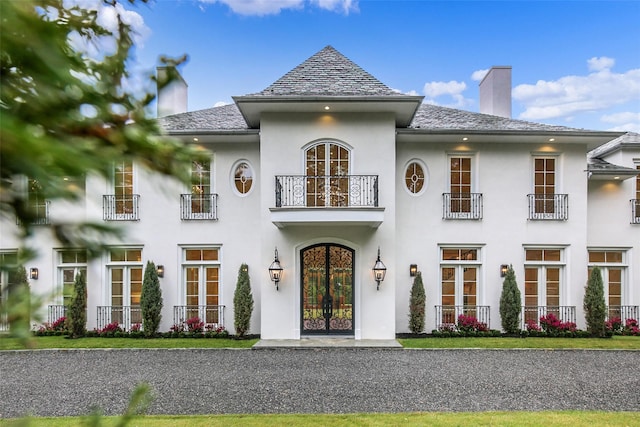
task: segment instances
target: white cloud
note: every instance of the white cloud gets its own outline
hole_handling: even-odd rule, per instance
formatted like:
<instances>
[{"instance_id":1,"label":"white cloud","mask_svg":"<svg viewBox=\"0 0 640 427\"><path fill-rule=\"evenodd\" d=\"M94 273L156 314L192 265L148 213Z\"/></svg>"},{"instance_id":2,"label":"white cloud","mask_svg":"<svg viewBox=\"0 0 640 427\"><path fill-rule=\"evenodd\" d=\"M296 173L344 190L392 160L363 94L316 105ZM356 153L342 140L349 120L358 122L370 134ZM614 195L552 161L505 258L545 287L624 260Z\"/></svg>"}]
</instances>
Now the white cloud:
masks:
<instances>
[{"instance_id":1,"label":"white cloud","mask_svg":"<svg viewBox=\"0 0 640 427\"><path fill-rule=\"evenodd\" d=\"M640 112L620 112L618 113L609 114L601 116L601 121L606 123L610 123L614 125L614 127L607 130L616 131L627 131L640 132Z\"/></svg>"},{"instance_id":2,"label":"white cloud","mask_svg":"<svg viewBox=\"0 0 640 427\"><path fill-rule=\"evenodd\" d=\"M217 102L212 106L215 107L219 107L231 104L228 102L223 101L219 101Z\"/></svg>"},{"instance_id":3,"label":"white cloud","mask_svg":"<svg viewBox=\"0 0 640 427\"><path fill-rule=\"evenodd\" d=\"M536 120L556 118L566 118L582 112L597 111L603 111L614 106L637 101L640 97L640 69L632 69L623 73L613 73L609 67L613 65L615 61L609 58L601 57L588 59L588 66L592 72L584 76L565 76L553 81L540 80L534 84L523 84L516 86L513 90L513 98L523 104L524 110L518 118L529 120Z\"/></svg>"},{"instance_id":4,"label":"white cloud","mask_svg":"<svg viewBox=\"0 0 640 427\"><path fill-rule=\"evenodd\" d=\"M426 96L425 102L429 104L440 105L455 108L462 108L467 107L473 103L472 99L465 98L463 94L467 87L465 82L450 81L448 82L429 82L424 85L423 91ZM448 97L453 100L453 102L445 103L440 100L434 99L442 97Z\"/></svg>"},{"instance_id":5,"label":"white cloud","mask_svg":"<svg viewBox=\"0 0 640 427\"><path fill-rule=\"evenodd\" d=\"M202 3L220 3L226 5L235 13L242 15L254 15L258 16L273 15L277 14L286 9L303 9L308 5L312 5L319 8L335 12L341 12L347 15L351 12L358 12L358 0L198 0Z\"/></svg>"},{"instance_id":6,"label":"white cloud","mask_svg":"<svg viewBox=\"0 0 640 427\"><path fill-rule=\"evenodd\" d=\"M486 75L488 73L489 69L482 69L480 70L474 71L471 76L471 79L475 81L482 81Z\"/></svg>"}]
</instances>

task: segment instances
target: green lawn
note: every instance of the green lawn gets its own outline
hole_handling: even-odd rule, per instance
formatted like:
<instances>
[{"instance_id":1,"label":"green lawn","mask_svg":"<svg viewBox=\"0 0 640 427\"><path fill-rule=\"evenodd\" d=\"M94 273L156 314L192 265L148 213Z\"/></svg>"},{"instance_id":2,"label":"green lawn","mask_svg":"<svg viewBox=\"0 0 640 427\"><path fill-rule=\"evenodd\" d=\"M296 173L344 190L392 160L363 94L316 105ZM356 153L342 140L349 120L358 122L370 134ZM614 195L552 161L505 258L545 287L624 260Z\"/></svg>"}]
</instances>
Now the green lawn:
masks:
<instances>
[{"instance_id":1,"label":"green lawn","mask_svg":"<svg viewBox=\"0 0 640 427\"><path fill-rule=\"evenodd\" d=\"M497 348L502 349L525 348L554 349L627 349L640 350L640 336L615 336L610 338L558 338L536 337L519 338L497 337L486 337L476 338L472 337L440 338L410 338L397 340L406 348Z\"/></svg>"},{"instance_id":2,"label":"green lawn","mask_svg":"<svg viewBox=\"0 0 640 427\"><path fill-rule=\"evenodd\" d=\"M24 342L14 338L0 337L0 350L13 350L29 348L36 349L46 349L59 348L64 349L97 348L251 348L259 339L245 339L241 340L221 338L197 338L157 338L149 339L141 338L137 339L131 338L99 338L95 337L89 338L69 339L62 336L46 336L44 337L32 337L25 348Z\"/></svg>"},{"instance_id":3,"label":"green lawn","mask_svg":"<svg viewBox=\"0 0 640 427\"><path fill-rule=\"evenodd\" d=\"M637 413L621 412L563 411L561 412L519 412L441 413L359 414L315 414L281 415L221 415L199 416L147 416L134 418L127 426L134 427L190 427L221 426L230 427L241 426L245 427L262 426L346 426L350 427L359 426L375 427L392 426L515 426L523 427L536 426L561 426L576 427L585 426L589 427L600 426L640 426L640 417ZM35 427L82 426L84 419L76 417L66 418L34 418L26 425ZM116 417L104 417L102 426L115 426L117 421ZM0 420L0 426L23 425L16 420Z\"/></svg>"}]
</instances>

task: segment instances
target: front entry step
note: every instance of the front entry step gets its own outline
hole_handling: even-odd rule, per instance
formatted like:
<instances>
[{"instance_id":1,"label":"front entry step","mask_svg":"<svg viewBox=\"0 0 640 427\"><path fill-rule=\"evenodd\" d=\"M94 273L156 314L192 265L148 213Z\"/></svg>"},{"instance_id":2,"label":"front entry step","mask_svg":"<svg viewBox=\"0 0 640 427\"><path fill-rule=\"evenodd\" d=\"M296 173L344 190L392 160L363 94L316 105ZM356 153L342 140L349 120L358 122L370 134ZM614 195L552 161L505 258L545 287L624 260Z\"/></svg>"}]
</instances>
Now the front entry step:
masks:
<instances>
[{"instance_id":1,"label":"front entry step","mask_svg":"<svg viewBox=\"0 0 640 427\"><path fill-rule=\"evenodd\" d=\"M252 348L255 349L294 348L402 348L402 346L396 339L382 340L369 339L359 340L351 338L337 338L313 337L311 338L302 338L298 340L294 339L263 339L257 342Z\"/></svg>"}]
</instances>

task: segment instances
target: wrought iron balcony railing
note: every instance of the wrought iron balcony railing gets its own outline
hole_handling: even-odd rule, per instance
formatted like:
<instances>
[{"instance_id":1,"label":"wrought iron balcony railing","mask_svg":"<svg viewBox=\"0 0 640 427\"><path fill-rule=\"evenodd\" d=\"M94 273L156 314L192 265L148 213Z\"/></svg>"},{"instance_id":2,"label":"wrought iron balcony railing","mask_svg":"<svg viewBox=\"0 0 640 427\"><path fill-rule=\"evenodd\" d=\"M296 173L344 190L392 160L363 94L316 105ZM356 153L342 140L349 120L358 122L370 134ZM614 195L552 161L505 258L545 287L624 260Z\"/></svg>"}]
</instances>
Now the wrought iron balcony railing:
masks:
<instances>
[{"instance_id":1,"label":"wrought iron balcony railing","mask_svg":"<svg viewBox=\"0 0 640 427\"><path fill-rule=\"evenodd\" d=\"M455 305L435 305L436 317L436 328L439 329L443 327L450 327L456 324L459 316L462 315L475 317L477 321L486 324L488 329L490 326L490 306Z\"/></svg>"},{"instance_id":2,"label":"wrought iron balcony railing","mask_svg":"<svg viewBox=\"0 0 640 427\"><path fill-rule=\"evenodd\" d=\"M529 208L528 220L568 220L568 194L528 194Z\"/></svg>"},{"instance_id":3,"label":"wrought iron balcony railing","mask_svg":"<svg viewBox=\"0 0 640 427\"><path fill-rule=\"evenodd\" d=\"M482 193L443 193L443 219L468 219L477 220L482 219L483 211L483 197Z\"/></svg>"},{"instance_id":4,"label":"wrought iron balcony railing","mask_svg":"<svg viewBox=\"0 0 640 427\"><path fill-rule=\"evenodd\" d=\"M137 324L142 325L142 320L141 309L139 305L134 306L97 306L97 328L101 329L110 324L116 322L120 327L126 331L130 331L133 324Z\"/></svg>"},{"instance_id":5,"label":"wrought iron balcony railing","mask_svg":"<svg viewBox=\"0 0 640 427\"><path fill-rule=\"evenodd\" d=\"M378 207L378 175L347 175L325 176L313 176L291 175L289 176L275 176L275 191L276 207Z\"/></svg>"},{"instance_id":6,"label":"wrought iron balcony railing","mask_svg":"<svg viewBox=\"0 0 640 427\"><path fill-rule=\"evenodd\" d=\"M53 323L59 319L66 316L66 306L64 305L48 305L47 322L51 324L52 323Z\"/></svg>"},{"instance_id":7,"label":"wrought iron balcony railing","mask_svg":"<svg viewBox=\"0 0 640 427\"><path fill-rule=\"evenodd\" d=\"M612 305L607 307L607 319L620 318L624 326L627 319L633 319L640 320L640 306L624 305L620 305L616 306Z\"/></svg>"},{"instance_id":8,"label":"wrought iron balcony railing","mask_svg":"<svg viewBox=\"0 0 640 427\"><path fill-rule=\"evenodd\" d=\"M183 220L217 220L217 202L218 194L181 194L180 202L181 218Z\"/></svg>"},{"instance_id":9,"label":"wrought iron balcony railing","mask_svg":"<svg viewBox=\"0 0 640 427\"><path fill-rule=\"evenodd\" d=\"M103 219L106 221L136 221L140 219L139 212L139 202L140 196L136 194L131 195L103 195Z\"/></svg>"},{"instance_id":10,"label":"wrought iron balcony railing","mask_svg":"<svg viewBox=\"0 0 640 427\"><path fill-rule=\"evenodd\" d=\"M634 224L640 224L640 199L633 199L630 201L631 205L631 212L632 210L631 223Z\"/></svg>"},{"instance_id":11,"label":"wrought iron balcony railing","mask_svg":"<svg viewBox=\"0 0 640 427\"><path fill-rule=\"evenodd\" d=\"M538 326L540 318L549 314L554 314L560 321L576 323L576 310L575 306L522 306L522 328L524 329L528 322L534 322Z\"/></svg>"},{"instance_id":12,"label":"wrought iron balcony railing","mask_svg":"<svg viewBox=\"0 0 640 427\"><path fill-rule=\"evenodd\" d=\"M185 305L183 306L174 306L174 314L173 319L174 325L183 325L186 329L186 320L194 318L198 318L205 323L205 327L213 328L224 327L224 305Z\"/></svg>"}]
</instances>

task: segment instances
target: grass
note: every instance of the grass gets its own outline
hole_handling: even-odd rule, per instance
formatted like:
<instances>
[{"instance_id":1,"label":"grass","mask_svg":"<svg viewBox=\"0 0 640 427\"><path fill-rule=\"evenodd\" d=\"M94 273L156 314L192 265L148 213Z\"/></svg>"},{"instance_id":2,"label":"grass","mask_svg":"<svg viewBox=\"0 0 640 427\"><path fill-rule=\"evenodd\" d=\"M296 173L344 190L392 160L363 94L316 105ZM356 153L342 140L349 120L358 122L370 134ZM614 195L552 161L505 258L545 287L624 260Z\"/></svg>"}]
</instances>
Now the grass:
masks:
<instances>
[{"instance_id":1,"label":"grass","mask_svg":"<svg viewBox=\"0 0 640 427\"><path fill-rule=\"evenodd\" d=\"M127 426L134 427L186 427L223 426L228 427L279 426L283 425L296 426L365 426L369 427L398 426L515 426L523 427L536 426L568 426L572 427L589 426L640 426L640 418L637 413L627 412L564 411L547 411L543 412L469 412L447 413L443 412L425 413L373 414L321 414L263 415L218 415L174 416L143 416L134 418ZM83 426L87 417L67 417L49 418L30 418L27 425L33 427ZM104 417L101 426L117 426L118 417ZM23 425L17 420L0 420L0 426Z\"/></svg>"},{"instance_id":2,"label":"grass","mask_svg":"<svg viewBox=\"0 0 640 427\"><path fill-rule=\"evenodd\" d=\"M72 349L125 348L165 348L169 349L176 348L251 348L259 339L244 339L240 340L229 338L201 339L189 338L154 338L150 339L142 338L137 339L131 338L101 338L95 337L87 338L69 339L62 336L46 336L31 338L25 347L24 342L16 338L0 337L0 350L37 349Z\"/></svg>"},{"instance_id":3,"label":"grass","mask_svg":"<svg viewBox=\"0 0 640 427\"><path fill-rule=\"evenodd\" d=\"M537 337L518 338L502 337L483 337L479 338L471 337L439 338L408 338L397 340L406 348L483 348L490 349L497 348L502 349L525 348L550 349L615 349L636 350L640 349L640 337L634 336L615 336L610 338L559 338Z\"/></svg>"}]
</instances>

